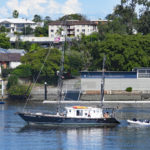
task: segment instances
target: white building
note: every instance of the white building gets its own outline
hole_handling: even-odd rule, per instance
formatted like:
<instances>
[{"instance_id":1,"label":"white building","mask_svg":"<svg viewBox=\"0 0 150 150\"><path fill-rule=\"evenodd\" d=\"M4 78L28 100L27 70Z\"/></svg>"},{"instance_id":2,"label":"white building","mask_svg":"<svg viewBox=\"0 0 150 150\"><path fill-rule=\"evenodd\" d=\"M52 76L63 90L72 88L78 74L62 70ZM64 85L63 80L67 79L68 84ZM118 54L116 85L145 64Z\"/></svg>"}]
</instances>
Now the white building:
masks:
<instances>
[{"instance_id":1,"label":"white building","mask_svg":"<svg viewBox=\"0 0 150 150\"><path fill-rule=\"evenodd\" d=\"M20 49L4 49L0 48L0 75L2 70L1 66L2 67L5 69L7 68L11 68L13 69L20 65L21 65L21 56L24 56L26 52L24 51L26 50Z\"/></svg>"},{"instance_id":2,"label":"white building","mask_svg":"<svg viewBox=\"0 0 150 150\"><path fill-rule=\"evenodd\" d=\"M98 31L97 24L95 21L83 21L73 20L69 20L64 22L60 21L54 21L49 24L49 37L52 38L56 38L60 37L60 35L59 31L61 31L61 30L66 32L68 38L69 37L76 37L81 36L81 34L89 35L94 32L97 32Z\"/></svg>"},{"instance_id":3,"label":"white building","mask_svg":"<svg viewBox=\"0 0 150 150\"><path fill-rule=\"evenodd\" d=\"M18 53L1 53L0 56L0 66L4 68L4 69L8 68L12 68L12 69L17 67L17 66L21 65L21 55Z\"/></svg>"},{"instance_id":4,"label":"white building","mask_svg":"<svg viewBox=\"0 0 150 150\"><path fill-rule=\"evenodd\" d=\"M21 32L23 28L27 27L28 26L29 26L34 29L35 29L37 25L36 24L35 22L25 19L15 18L11 19L0 19L0 26L4 26L6 28L10 30L10 33L19 32Z\"/></svg>"}]
</instances>

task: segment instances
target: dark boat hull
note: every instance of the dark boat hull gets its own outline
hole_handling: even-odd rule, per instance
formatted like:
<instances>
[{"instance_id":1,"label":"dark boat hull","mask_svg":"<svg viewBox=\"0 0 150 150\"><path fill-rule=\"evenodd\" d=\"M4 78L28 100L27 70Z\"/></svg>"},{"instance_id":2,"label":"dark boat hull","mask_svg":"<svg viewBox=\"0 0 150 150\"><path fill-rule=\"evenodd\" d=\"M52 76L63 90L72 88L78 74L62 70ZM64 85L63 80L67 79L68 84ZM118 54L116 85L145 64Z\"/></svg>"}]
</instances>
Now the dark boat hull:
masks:
<instances>
[{"instance_id":1,"label":"dark boat hull","mask_svg":"<svg viewBox=\"0 0 150 150\"><path fill-rule=\"evenodd\" d=\"M114 118L93 118L95 119L91 118L71 118L63 116L51 115L41 114L25 113L17 113L19 116L29 124L38 124L52 126L63 126L61 125L66 126L64 125L73 126L75 125L80 126L114 126L120 123Z\"/></svg>"}]
</instances>

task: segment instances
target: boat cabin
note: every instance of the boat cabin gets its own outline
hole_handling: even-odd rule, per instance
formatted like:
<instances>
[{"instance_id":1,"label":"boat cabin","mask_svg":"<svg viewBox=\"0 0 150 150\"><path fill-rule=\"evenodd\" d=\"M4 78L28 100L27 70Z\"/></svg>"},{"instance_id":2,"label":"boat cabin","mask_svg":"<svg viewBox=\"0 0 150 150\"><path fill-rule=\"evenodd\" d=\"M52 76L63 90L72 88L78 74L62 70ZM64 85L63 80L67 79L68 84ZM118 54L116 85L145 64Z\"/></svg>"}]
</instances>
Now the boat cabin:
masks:
<instances>
[{"instance_id":1,"label":"boat cabin","mask_svg":"<svg viewBox=\"0 0 150 150\"><path fill-rule=\"evenodd\" d=\"M83 118L103 118L103 112L101 108L97 108L82 106L74 106L72 107L65 107L66 111L66 117L70 117Z\"/></svg>"}]
</instances>

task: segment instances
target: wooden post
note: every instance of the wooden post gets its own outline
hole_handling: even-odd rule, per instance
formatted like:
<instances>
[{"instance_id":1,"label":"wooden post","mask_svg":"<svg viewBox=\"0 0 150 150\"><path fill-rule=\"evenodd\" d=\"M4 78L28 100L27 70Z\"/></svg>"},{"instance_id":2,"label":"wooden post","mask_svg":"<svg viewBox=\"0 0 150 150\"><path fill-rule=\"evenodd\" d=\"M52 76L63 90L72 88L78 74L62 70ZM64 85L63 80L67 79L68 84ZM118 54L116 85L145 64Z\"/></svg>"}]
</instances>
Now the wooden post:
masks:
<instances>
[{"instance_id":1,"label":"wooden post","mask_svg":"<svg viewBox=\"0 0 150 150\"><path fill-rule=\"evenodd\" d=\"M47 100L47 82L44 83L45 87L45 100Z\"/></svg>"}]
</instances>

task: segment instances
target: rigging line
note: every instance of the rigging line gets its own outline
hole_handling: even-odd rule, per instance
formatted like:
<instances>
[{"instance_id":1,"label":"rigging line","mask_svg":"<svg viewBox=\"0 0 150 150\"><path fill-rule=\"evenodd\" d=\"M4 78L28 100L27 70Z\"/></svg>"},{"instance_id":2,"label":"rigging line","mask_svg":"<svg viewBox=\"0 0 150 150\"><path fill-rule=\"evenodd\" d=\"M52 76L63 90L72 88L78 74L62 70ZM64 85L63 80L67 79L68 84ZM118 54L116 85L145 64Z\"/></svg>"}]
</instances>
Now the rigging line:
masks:
<instances>
[{"instance_id":1,"label":"rigging line","mask_svg":"<svg viewBox=\"0 0 150 150\"><path fill-rule=\"evenodd\" d=\"M42 70L43 70L45 64L50 53L51 48L50 50L50 48L52 44L51 42L48 52L48 53L45 58L44 62L41 68L35 81L33 85L31 86L31 90L32 90L34 86L35 86L38 79L40 75ZM30 93L25 104L23 108L23 112L26 107L31 95L31 91Z\"/></svg>"}]
</instances>

